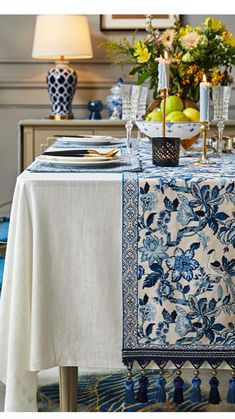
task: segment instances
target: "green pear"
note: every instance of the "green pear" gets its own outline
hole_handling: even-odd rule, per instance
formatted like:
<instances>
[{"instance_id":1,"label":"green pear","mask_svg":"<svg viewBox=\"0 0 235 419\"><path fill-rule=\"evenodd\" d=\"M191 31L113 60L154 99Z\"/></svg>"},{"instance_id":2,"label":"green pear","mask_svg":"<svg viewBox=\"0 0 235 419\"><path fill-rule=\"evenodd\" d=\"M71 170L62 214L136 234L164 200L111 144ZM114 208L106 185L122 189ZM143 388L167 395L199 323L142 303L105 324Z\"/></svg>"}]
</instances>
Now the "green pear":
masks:
<instances>
[{"instance_id":1,"label":"green pear","mask_svg":"<svg viewBox=\"0 0 235 419\"><path fill-rule=\"evenodd\" d=\"M178 111L174 111L167 115L166 120L168 122L186 122L190 121L188 117L182 112Z\"/></svg>"},{"instance_id":2,"label":"green pear","mask_svg":"<svg viewBox=\"0 0 235 419\"><path fill-rule=\"evenodd\" d=\"M181 98L177 96L168 96L166 99L166 115L167 115L175 111L179 111L182 112L184 108L184 106L183 102ZM161 111L163 112L163 102L162 100L160 107L161 107Z\"/></svg>"},{"instance_id":3,"label":"green pear","mask_svg":"<svg viewBox=\"0 0 235 419\"><path fill-rule=\"evenodd\" d=\"M197 110L193 108L189 108L191 107L184 109L183 112L189 119L191 121L195 122L199 122L200 120L200 112Z\"/></svg>"},{"instance_id":4,"label":"green pear","mask_svg":"<svg viewBox=\"0 0 235 419\"><path fill-rule=\"evenodd\" d=\"M153 122L161 122L162 120L162 111L159 109L154 109L153 111L149 113L146 117L146 121Z\"/></svg>"}]
</instances>

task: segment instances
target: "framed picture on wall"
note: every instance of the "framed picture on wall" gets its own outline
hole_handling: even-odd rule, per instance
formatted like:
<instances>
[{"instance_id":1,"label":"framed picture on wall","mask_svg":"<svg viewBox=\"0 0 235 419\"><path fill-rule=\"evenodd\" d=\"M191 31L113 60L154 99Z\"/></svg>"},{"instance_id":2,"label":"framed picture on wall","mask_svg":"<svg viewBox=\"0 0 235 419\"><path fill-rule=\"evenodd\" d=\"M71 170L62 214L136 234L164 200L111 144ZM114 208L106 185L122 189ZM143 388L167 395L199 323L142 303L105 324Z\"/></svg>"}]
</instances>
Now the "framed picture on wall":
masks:
<instances>
[{"instance_id":1,"label":"framed picture on wall","mask_svg":"<svg viewBox=\"0 0 235 419\"><path fill-rule=\"evenodd\" d=\"M114 15L100 15L100 26L101 30L145 30L146 16L138 14L136 15L112 14ZM179 15L166 15L160 14L158 15L153 15L153 24L155 28L161 29L165 29L169 27L173 26L175 18Z\"/></svg>"}]
</instances>

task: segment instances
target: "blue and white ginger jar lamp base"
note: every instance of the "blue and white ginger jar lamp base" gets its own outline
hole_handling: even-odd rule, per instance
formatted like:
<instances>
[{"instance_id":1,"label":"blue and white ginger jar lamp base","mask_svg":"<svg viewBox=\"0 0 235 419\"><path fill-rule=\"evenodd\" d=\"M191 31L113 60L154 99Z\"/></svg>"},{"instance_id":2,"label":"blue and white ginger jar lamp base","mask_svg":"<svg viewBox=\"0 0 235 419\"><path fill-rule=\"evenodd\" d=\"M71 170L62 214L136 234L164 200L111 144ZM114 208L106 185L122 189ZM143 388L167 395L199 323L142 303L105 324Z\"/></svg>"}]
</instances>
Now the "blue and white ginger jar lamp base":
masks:
<instances>
[{"instance_id":1,"label":"blue and white ginger jar lamp base","mask_svg":"<svg viewBox=\"0 0 235 419\"><path fill-rule=\"evenodd\" d=\"M77 76L75 71L65 64L58 64L49 71L47 76L47 80L48 90L51 101L51 110L50 119L73 119L72 106L72 101L75 93L77 82Z\"/></svg>"}]
</instances>

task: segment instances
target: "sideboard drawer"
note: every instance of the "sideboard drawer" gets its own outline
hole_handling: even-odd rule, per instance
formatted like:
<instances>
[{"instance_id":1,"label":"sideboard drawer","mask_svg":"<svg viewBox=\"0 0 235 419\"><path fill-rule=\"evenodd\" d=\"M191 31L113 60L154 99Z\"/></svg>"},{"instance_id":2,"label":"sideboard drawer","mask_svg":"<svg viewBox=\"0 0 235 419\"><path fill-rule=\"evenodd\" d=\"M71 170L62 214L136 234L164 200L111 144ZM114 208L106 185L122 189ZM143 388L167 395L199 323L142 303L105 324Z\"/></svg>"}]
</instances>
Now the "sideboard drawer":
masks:
<instances>
[{"instance_id":1,"label":"sideboard drawer","mask_svg":"<svg viewBox=\"0 0 235 419\"><path fill-rule=\"evenodd\" d=\"M39 155L53 142L54 142L53 136L58 135L66 135L64 136L72 135L70 136L77 135L90 135L94 134L94 130L88 128L86 129L79 129L75 127L69 128L57 129L53 129L53 127L48 128L50 129L45 129L35 128L34 131L34 157L38 156Z\"/></svg>"}]
</instances>

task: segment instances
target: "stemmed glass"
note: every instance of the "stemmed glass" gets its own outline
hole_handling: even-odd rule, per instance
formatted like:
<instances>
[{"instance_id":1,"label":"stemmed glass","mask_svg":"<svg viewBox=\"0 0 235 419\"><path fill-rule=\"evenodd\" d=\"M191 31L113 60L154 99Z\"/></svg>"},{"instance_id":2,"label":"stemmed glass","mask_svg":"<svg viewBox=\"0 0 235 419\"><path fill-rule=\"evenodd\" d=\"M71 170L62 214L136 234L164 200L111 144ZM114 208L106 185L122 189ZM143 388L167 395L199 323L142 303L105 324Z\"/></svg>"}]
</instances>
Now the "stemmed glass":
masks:
<instances>
[{"instance_id":1,"label":"stemmed glass","mask_svg":"<svg viewBox=\"0 0 235 419\"><path fill-rule=\"evenodd\" d=\"M214 86L212 89L212 102L214 110L214 120L219 122L217 124L218 132L218 136L216 149L216 153L219 157L220 156L222 152L222 145L224 128L225 126L224 121L228 119L228 115L229 103L231 91L231 86L224 86L218 85L220 86Z\"/></svg>"},{"instance_id":2,"label":"stemmed glass","mask_svg":"<svg viewBox=\"0 0 235 419\"><path fill-rule=\"evenodd\" d=\"M139 98L137 109L137 115L136 120L141 120L145 114L146 112L147 101L148 91L148 87L146 86L141 86ZM137 146L138 148L141 137L141 133L139 129L138 128L137 141Z\"/></svg>"},{"instance_id":3,"label":"stemmed glass","mask_svg":"<svg viewBox=\"0 0 235 419\"><path fill-rule=\"evenodd\" d=\"M142 86L130 84L122 84L121 86L122 108L122 120L126 120L125 129L126 127L127 143L126 154L131 155L132 153L131 132L132 134L133 122L137 116L138 103L140 92L140 87Z\"/></svg>"}]
</instances>

